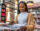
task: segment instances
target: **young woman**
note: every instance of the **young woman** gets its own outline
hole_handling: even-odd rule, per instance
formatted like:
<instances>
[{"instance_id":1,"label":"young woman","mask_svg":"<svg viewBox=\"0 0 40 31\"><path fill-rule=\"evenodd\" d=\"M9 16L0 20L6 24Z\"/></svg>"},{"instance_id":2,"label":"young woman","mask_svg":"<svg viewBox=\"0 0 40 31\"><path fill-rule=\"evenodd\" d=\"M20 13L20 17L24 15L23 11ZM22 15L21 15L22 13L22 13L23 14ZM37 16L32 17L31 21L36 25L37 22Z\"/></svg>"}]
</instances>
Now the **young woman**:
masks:
<instances>
[{"instance_id":1,"label":"young woman","mask_svg":"<svg viewBox=\"0 0 40 31\"><path fill-rule=\"evenodd\" d=\"M26 3L22 1L19 3L19 8L18 13L14 22L16 24L20 24L25 26L23 26L21 26L22 31L29 31L33 31L34 27L34 18L31 13L28 13L28 9ZM9 24L13 24L13 22L11 20ZM28 25L26 26L24 25ZM26 29L27 30L25 30L25 29Z\"/></svg>"},{"instance_id":2,"label":"young woman","mask_svg":"<svg viewBox=\"0 0 40 31\"><path fill-rule=\"evenodd\" d=\"M26 28L28 28L25 30L29 31L33 31L34 25L34 18L31 13L28 13L28 9L26 3L22 1L19 3L19 5L18 14L17 14L15 22L17 24L22 24L27 25ZM23 26L20 28L24 29L25 27Z\"/></svg>"}]
</instances>

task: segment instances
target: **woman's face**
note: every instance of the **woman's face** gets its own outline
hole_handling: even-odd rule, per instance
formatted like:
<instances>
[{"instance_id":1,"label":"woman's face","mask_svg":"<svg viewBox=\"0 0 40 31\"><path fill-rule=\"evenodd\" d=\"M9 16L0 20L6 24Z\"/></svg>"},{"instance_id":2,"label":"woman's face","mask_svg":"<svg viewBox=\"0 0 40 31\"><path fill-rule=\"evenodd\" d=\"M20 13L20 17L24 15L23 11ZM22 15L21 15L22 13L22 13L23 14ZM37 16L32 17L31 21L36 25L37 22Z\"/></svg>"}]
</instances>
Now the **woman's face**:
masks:
<instances>
[{"instance_id":1,"label":"woman's face","mask_svg":"<svg viewBox=\"0 0 40 31\"><path fill-rule=\"evenodd\" d=\"M20 12L25 12L25 8L26 8L24 4L25 3L21 3L20 2L19 7Z\"/></svg>"}]
</instances>

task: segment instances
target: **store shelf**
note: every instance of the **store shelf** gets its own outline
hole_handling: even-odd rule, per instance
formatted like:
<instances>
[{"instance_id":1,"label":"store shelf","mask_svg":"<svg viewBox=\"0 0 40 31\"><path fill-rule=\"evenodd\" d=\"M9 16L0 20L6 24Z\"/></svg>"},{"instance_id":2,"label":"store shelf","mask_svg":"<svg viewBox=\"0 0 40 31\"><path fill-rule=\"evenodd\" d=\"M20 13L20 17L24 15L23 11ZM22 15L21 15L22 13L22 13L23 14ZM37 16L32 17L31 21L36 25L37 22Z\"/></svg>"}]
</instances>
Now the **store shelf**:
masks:
<instances>
[{"instance_id":1,"label":"store shelf","mask_svg":"<svg viewBox=\"0 0 40 31\"><path fill-rule=\"evenodd\" d=\"M39 3L35 3L31 6L28 6L28 8L40 8L40 1Z\"/></svg>"},{"instance_id":2,"label":"store shelf","mask_svg":"<svg viewBox=\"0 0 40 31\"><path fill-rule=\"evenodd\" d=\"M34 17L35 21L34 19L36 25L38 20L39 23L40 21L40 3L36 3L32 6L28 6L28 10L31 12Z\"/></svg>"}]
</instances>

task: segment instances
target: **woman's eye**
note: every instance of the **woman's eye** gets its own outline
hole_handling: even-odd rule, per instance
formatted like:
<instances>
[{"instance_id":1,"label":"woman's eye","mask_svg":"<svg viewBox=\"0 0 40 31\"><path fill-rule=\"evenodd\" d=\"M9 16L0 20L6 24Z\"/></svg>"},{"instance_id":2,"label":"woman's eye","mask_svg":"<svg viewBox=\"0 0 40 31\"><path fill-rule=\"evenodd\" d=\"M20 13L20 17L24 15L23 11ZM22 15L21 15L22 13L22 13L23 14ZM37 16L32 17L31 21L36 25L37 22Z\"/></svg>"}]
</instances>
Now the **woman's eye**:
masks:
<instances>
[{"instance_id":1,"label":"woman's eye","mask_svg":"<svg viewBox=\"0 0 40 31\"><path fill-rule=\"evenodd\" d=\"M24 8L24 6L20 6L19 8Z\"/></svg>"},{"instance_id":2,"label":"woman's eye","mask_svg":"<svg viewBox=\"0 0 40 31\"><path fill-rule=\"evenodd\" d=\"M24 8L23 6L22 8Z\"/></svg>"}]
</instances>

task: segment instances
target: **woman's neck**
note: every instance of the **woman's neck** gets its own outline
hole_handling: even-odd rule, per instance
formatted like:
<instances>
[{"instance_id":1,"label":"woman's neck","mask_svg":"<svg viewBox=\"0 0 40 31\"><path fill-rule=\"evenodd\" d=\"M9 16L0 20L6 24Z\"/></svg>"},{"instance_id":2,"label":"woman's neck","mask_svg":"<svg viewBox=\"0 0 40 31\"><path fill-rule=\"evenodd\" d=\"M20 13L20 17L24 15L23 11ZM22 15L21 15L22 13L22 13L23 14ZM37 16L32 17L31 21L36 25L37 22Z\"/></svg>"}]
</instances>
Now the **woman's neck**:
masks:
<instances>
[{"instance_id":1,"label":"woman's neck","mask_svg":"<svg viewBox=\"0 0 40 31\"><path fill-rule=\"evenodd\" d=\"M22 12L20 13L24 13L26 12Z\"/></svg>"},{"instance_id":2,"label":"woman's neck","mask_svg":"<svg viewBox=\"0 0 40 31\"><path fill-rule=\"evenodd\" d=\"M21 12L21 14L24 14L28 12L26 12Z\"/></svg>"}]
</instances>

